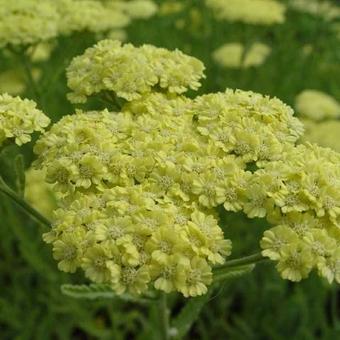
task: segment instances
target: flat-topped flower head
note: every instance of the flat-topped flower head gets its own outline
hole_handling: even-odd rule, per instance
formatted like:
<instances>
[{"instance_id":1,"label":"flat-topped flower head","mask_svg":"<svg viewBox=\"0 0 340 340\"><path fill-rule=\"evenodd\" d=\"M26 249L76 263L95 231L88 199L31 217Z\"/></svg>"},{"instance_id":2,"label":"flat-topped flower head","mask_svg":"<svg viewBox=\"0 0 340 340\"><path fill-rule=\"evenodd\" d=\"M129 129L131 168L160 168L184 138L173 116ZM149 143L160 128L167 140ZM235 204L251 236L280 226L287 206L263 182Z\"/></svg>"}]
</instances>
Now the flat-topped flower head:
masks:
<instances>
[{"instance_id":1,"label":"flat-topped flower head","mask_svg":"<svg viewBox=\"0 0 340 340\"><path fill-rule=\"evenodd\" d=\"M56 37L58 33L58 14L52 0L18 0L14 1L0 0L0 47L8 44L15 45L28 45L33 44Z\"/></svg>"},{"instance_id":2,"label":"flat-topped flower head","mask_svg":"<svg viewBox=\"0 0 340 340\"><path fill-rule=\"evenodd\" d=\"M19 97L13 97L7 94L0 95L0 146L6 139L13 139L18 146L27 143L32 139L30 135L36 132L43 132L45 128L49 125L50 119L41 111L36 108L36 104L33 100L23 99Z\"/></svg>"},{"instance_id":3,"label":"flat-topped flower head","mask_svg":"<svg viewBox=\"0 0 340 340\"><path fill-rule=\"evenodd\" d=\"M166 292L178 291L187 296L201 295L207 291L207 286L212 282L212 265L222 264L231 251L231 242L223 238L223 233L214 217L194 207L188 208L186 223L177 224L176 216L181 213L179 207L159 199L155 200L142 186L133 186L128 188L118 187L108 190L104 190L102 194L77 194L71 203L56 211L56 217L52 230L44 235L45 241L53 244L54 255L60 269L67 272L73 272L78 268L82 268L89 279L95 282L109 284L118 294L127 291L134 294L141 294L151 286Z\"/></svg>"},{"instance_id":4,"label":"flat-topped flower head","mask_svg":"<svg viewBox=\"0 0 340 340\"><path fill-rule=\"evenodd\" d=\"M262 254L278 262L278 268L282 277L294 281L299 281L307 276L312 269L316 268L319 274L331 282L335 279L339 283L339 277L337 273L337 266L333 264L340 260L338 249L340 244L340 235L338 231L340 219L340 155L328 149L308 144L288 148L280 161L268 163L258 175L255 172L254 182L258 183L264 175L279 179L278 185L266 189L265 202L269 208L266 212L270 222L277 225L264 233L261 243L263 250Z\"/></svg>"},{"instance_id":5,"label":"flat-topped flower head","mask_svg":"<svg viewBox=\"0 0 340 340\"><path fill-rule=\"evenodd\" d=\"M284 4L274 0L205 0L207 6L213 10L217 18L221 20L226 20L232 22L243 22L249 24L271 25L285 22L285 14L286 8Z\"/></svg>"},{"instance_id":6,"label":"flat-topped flower head","mask_svg":"<svg viewBox=\"0 0 340 340\"><path fill-rule=\"evenodd\" d=\"M87 49L83 55L78 57L74 58L67 70L68 85L73 92L69 94L69 99L75 103L79 103L86 102L87 97L105 91L113 92L116 96L123 98L129 101L141 98L142 95L157 90L180 94L190 89L196 90L200 85L199 80L204 76L203 72L204 68L203 63L196 59L186 55L178 50L172 51L148 45L144 45L137 48L130 44L121 45L120 42L112 40L103 40L91 48Z\"/></svg>"},{"instance_id":7,"label":"flat-topped flower head","mask_svg":"<svg viewBox=\"0 0 340 340\"><path fill-rule=\"evenodd\" d=\"M89 279L95 282L109 284L116 293L142 294L152 287L167 293L174 291L180 292L186 297L205 294L213 279L213 267L223 263L231 251L231 242L225 238L218 224L218 208L223 206L225 210L235 212L242 211L250 218L267 218L273 227L265 232L261 245L264 255L277 262L277 268L283 278L296 281L306 277L314 269L330 281L340 279L338 243L340 239L340 154L312 145L294 145L304 132L303 125L294 115L293 110L278 99L247 91L227 89L224 93L213 93L190 99L181 94L189 88L196 89L204 68L200 62L177 51L172 52L147 45L138 48L105 39L74 60L68 70L69 85L73 91L71 98L77 102L85 102L89 96L105 91L105 95L122 97L126 100L119 112L100 111L80 112L63 118L37 141L34 151L38 154L37 167L46 169L47 180L62 197L60 208L56 210L52 230L44 235L44 241L53 244L54 256L59 262L59 269L70 272L82 268Z\"/></svg>"}]
</instances>

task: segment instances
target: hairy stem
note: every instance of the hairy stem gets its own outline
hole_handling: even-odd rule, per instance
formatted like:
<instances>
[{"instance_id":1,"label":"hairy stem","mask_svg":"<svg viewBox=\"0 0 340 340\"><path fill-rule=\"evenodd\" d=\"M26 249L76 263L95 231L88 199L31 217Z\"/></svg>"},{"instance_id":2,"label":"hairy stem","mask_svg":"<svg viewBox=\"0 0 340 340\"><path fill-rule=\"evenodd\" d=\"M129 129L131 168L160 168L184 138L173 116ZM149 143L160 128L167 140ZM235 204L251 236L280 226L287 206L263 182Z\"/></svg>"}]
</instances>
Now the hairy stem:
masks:
<instances>
[{"instance_id":1,"label":"hairy stem","mask_svg":"<svg viewBox=\"0 0 340 340\"><path fill-rule=\"evenodd\" d=\"M18 205L27 213L39 222L45 226L49 227L51 226L51 222L46 218L42 215L35 209L22 198L7 185L1 176L0 177L0 192L1 192L11 199Z\"/></svg>"},{"instance_id":2,"label":"hairy stem","mask_svg":"<svg viewBox=\"0 0 340 340\"><path fill-rule=\"evenodd\" d=\"M167 297L166 293L162 293L160 297L159 304L159 312L160 322L161 336L161 340L169 340L169 312L167 304Z\"/></svg>"},{"instance_id":3,"label":"hairy stem","mask_svg":"<svg viewBox=\"0 0 340 340\"><path fill-rule=\"evenodd\" d=\"M261 262L267 260L267 259L263 257L261 253L258 253L244 257L239 258L228 261L224 264L222 266L216 267L219 269L232 267L237 266L254 264L258 262Z\"/></svg>"}]
</instances>

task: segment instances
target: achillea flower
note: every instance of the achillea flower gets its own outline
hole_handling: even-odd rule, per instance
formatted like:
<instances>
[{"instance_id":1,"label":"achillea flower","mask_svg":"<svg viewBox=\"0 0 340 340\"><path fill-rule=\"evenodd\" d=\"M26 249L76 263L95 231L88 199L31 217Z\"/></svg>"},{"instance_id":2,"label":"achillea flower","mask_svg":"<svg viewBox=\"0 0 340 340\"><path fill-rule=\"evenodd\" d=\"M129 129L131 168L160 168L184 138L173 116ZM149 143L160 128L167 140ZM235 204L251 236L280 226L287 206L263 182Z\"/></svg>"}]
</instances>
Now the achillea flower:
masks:
<instances>
[{"instance_id":1,"label":"achillea flower","mask_svg":"<svg viewBox=\"0 0 340 340\"><path fill-rule=\"evenodd\" d=\"M68 85L74 93L69 93L69 98L72 102L77 103L85 102L87 97L102 91L112 91L118 96L130 101L135 99L139 99L142 95L150 92L157 86L171 93L182 93L189 89L197 89L200 85L199 81L203 76L204 65L198 60L188 56L177 50L171 51L149 45L144 45L138 48L128 44L122 46L120 42L111 40L103 40L93 47L86 50L84 55L75 58L67 70Z\"/></svg>"},{"instance_id":2,"label":"achillea flower","mask_svg":"<svg viewBox=\"0 0 340 340\"><path fill-rule=\"evenodd\" d=\"M51 231L43 236L46 241L53 244L54 256L59 262L59 268L64 271L73 272L79 267L83 268L86 276L95 282L110 284L119 293L126 291L141 294L151 285L166 292L179 291L186 296L194 296L203 294L211 282L211 264L224 263L224 257L230 254L231 242L223 239L223 233L216 220L193 206L188 208L186 224L176 224L176 217L180 212L180 208L159 198L155 199L141 185L126 188L118 187L104 191L98 195L78 194L70 206L57 210L56 220ZM209 222L209 226L204 224L205 219ZM197 216L203 225L197 223ZM225 244L218 246L224 240Z\"/></svg>"},{"instance_id":3,"label":"achillea flower","mask_svg":"<svg viewBox=\"0 0 340 340\"><path fill-rule=\"evenodd\" d=\"M299 281L307 276L312 269L316 268L319 274L331 282L335 279L340 282L335 262L340 260L338 249L340 242L340 235L337 231L339 226L340 216L340 197L339 193L340 187L339 175L340 155L333 151L316 146L307 144L288 149L280 161L267 164L261 172L275 178L280 179L276 186L269 188L264 187L267 193L267 204L271 202L267 211L269 222L278 225L265 232L261 242L262 254L278 262L277 267L283 277L293 281ZM260 184L262 173L260 176L255 172L253 181Z\"/></svg>"},{"instance_id":4,"label":"achillea flower","mask_svg":"<svg viewBox=\"0 0 340 340\"><path fill-rule=\"evenodd\" d=\"M247 51L242 44L238 43L229 43L222 46L213 52L212 56L215 62L219 64L224 67L235 68L245 68L257 66L263 64L270 53L271 49L267 45L260 43L256 43L251 46Z\"/></svg>"},{"instance_id":5,"label":"achillea flower","mask_svg":"<svg viewBox=\"0 0 340 340\"><path fill-rule=\"evenodd\" d=\"M320 91L314 90L305 90L296 97L295 101L295 105L296 111L304 117L317 121L324 120L322 119L336 118L340 117L340 105L338 101L334 98L327 94Z\"/></svg>"},{"instance_id":6,"label":"achillea flower","mask_svg":"<svg viewBox=\"0 0 340 340\"><path fill-rule=\"evenodd\" d=\"M55 7L52 1L38 0L22 0L14 1L0 0L0 46L4 46L8 44L17 45L30 45L56 37L58 33L58 20L59 18Z\"/></svg>"},{"instance_id":7,"label":"achillea flower","mask_svg":"<svg viewBox=\"0 0 340 340\"><path fill-rule=\"evenodd\" d=\"M285 22L285 13L286 9L285 5L277 1L273 0L206 0L206 5L213 10L218 19L234 22L238 21L250 24L255 24L270 25Z\"/></svg>"},{"instance_id":8,"label":"achillea flower","mask_svg":"<svg viewBox=\"0 0 340 340\"><path fill-rule=\"evenodd\" d=\"M31 134L36 131L43 132L45 127L49 125L50 121L48 117L42 112L36 108L36 103L30 100L17 97L13 97L7 94L0 95L0 146L7 139L13 139L17 145L25 144L31 140Z\"/></svg>"},{"instance_id":9,"label":"achillea flower","mask_svg":"<svg viewBox=\"0 0 340 340\"><path fill-rule=\"evenodd\" d=\"M180 94L190 87L196 89L204 67L200 62L177 51L173 52L149 46L137 48L114 41L105 40L75 59L68 70L69 83L76 101L86 101L87 96L110 90L127 100L119 113L107 111L78 112L74 115L64 117L39 139L35 147L38 158L36 166L47 170L47 181L55 185L54 190L62 193L61 208L56 210L52 230L44 235L44 241L53 244L53 251L60 270L72 272L81 267L89 279L95 282L109 284L118 294L127 291L133 294L142 294L151 287L168 292L177 291L187 297L205 294L212 281L212 267L223 263L231 251L231 242L225 238L219 225L215 207L222 206L229 211L242 211L250 218L259 217L268 219L275 227L266 231L261 244L264 255L278 262L277 267L283 278L298 281L306 277L313 268L329 280L340 280L338 245L340 241L340 154L311 144L294 146L304 131L301 122L295 118L293 110L278 99L240 90L205 95L190 99Z\"/></svg>"}]
</instances>

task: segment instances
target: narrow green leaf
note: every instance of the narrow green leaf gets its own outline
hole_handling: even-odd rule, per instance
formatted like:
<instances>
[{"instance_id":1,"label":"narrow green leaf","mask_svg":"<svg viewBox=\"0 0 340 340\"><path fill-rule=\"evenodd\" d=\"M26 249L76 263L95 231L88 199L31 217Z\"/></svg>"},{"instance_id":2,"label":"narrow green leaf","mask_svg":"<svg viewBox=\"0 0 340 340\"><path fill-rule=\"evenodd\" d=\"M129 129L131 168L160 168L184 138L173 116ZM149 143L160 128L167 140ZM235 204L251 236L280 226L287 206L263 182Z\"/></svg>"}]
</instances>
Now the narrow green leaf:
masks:
<instances>
[{"instance_id":1,"label":"narrow green leaf","mask_svg":"<svg viewBox=\"0 0 340 340\"><path fill-rule=\"evenodd\" d=\"M24 197L25 187L25 173L24 158L22 154L19 154L15 157L14 164L16 176L16 183L17 191L20 197Z\"/></svg>"},{"instance_id":2,"label":"narrow green leaf","mask_svg":"<svg viewBox=\"0 0 340 340\"><path fill-rule=\"evenodd\" d=\"M194 323L197 319L201 311L204 306L209 300L213 290L209 290L207 294L199 297L191 298L182 309L173 322L171 326L170 331L175 339L182 339L188 332Z\"/></svg>"},{"instance_id":3,"label":"narrow green leaf","mask_svg":"<svg viewBox=\"0 0 340 340\"><path fill-rule=\"evenodd\" d=\"M226 281L240 277L249 273L255 268L255 264L249 264L251 265L246 265L236 266L221 268L216 268L214 271L214 282Z\"/></svg>"},{"instance_id":4,"label":"narrow green leaf","mask_svg":"<svg viewBox=\"0 0 340 340\"><path fill-rule=\"evenodd\" d=\"M104 284L76 285L69 284L65 284L61 286L61 290L63 294L74 298L83 299L112 299L116 298L124 301L140 303L148 303L153 300L146 298L138 298L128 294L121 294L119 295L115 293L109 285Z\"/></svg>"}]
</instances>

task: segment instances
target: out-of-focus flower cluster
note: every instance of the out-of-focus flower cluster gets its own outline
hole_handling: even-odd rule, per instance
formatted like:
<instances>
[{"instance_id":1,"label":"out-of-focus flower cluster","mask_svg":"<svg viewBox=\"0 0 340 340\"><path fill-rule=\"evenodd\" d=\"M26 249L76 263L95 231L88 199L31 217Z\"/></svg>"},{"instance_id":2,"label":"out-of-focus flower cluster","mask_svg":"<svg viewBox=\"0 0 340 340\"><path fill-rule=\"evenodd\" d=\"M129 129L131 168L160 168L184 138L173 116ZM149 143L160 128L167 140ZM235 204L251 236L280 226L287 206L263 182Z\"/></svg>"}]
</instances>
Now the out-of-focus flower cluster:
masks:
<instances>
[{"instance_id":1,"label":"out-of-focus flower cluster","mask_svg":"<svg viewBox=\"0 0 340 340\"><path fill-rule=\"evenodd\" d=\"M207 6L213 10L217 18L221 20L226 20L232 22L243 22L249 24L271 25L285 22L285 16L286 6L278 1L272 0L205 0Z\"/></svg>"},{"instance_id":2,"label":"out-of-focus flower cluster","mask_svg":"<svg viewBox=\"0 0 340 340\"><path fill-rule=\"evenodd\" d=\"M260 43L256 43L252 44L250 48L246 50L244 46L240 43L227 43L215 50L212 55L214 61L223 67L230 68L244 68L255 67L263 64L266 59L271 52L271 48L264 44Z\"/></svg>"},{"instance_id":3,"label":"out-of-focus flower cluster","mask_svg":"<svg viewBox=\"0 0 340 340\"><path fill-rule=\"evenodd\" d=\"M320 1L321 0L289 0L289 6L293 9L302 12L310 14L315 16L322 17L323 19L331 21L340 17L340 8L336 5L328 1L324 0Z\"/></svg>"},{"instance_id":4,"label":"out-of-focus flower cluster","mask_svg":"<svg viewBox=\"0 0 340 340\"><path fill-rule=\"evenodd\" d=\"M36 170L30 167L25 173L25 199L37 210L43 215L49 218L53 218L53 212L57 207L56 201L56 197L52 186L45 181L45 172L40 170Z\"/></svg>"},{"instance_id":5,"label":"out-of-focus flower cluster","mask_svg":"<svg viewBox=\"0 0 340 340\"><path fill-rule=\"evenodd\" d=\"M316 254L313 250L326 234L331 245L338 244L337 228L339 203L337 191L333 191L339 180L339 155L320 148L309 146L294 147L303 132L303 126L293 115L293 110L278 99L238 90L205 95L190 99L181 94L188 87L197 88L199 78L203 76L203 65L195 59L178 52L172 52L150 46L135 47L112 41L103 41L74 60L70 68L81 70L82 78L69 71L68 76L74 91L86 96L105 90L109 98L113 94L129 99L118 112L101 111L81 112L60 119L36 144L35 151L38 155L36 166L46 170L46 179L62 197L51 231L44 235L45 241L53 244L53 252L61 270L69 272L82 268L88 278L95 282L110 284L117 293L128 292L139 295L152 287L166 292L177 291L187 296L203 295L212 281L212 266L223 263L231 251L231 242L225 238L219 225L216 208L223 205L228 212L243 211L249 218L266 217L275 225L286 225L285 219L295 217L307 224L312 217L319 225L319 232L312 232L313 239L288 242L286 247L267 241L269 230L262 241L263 255L279 261L278 268L283 277L296 281L306 276L312 268L317 267L321 275L331 280L338 277L336 273L337 254L330 251ZM310 245L308 259L299 247L305 243ZM174 55L178 67L185 70L174 75L175 67L171 62ZM90 86L88 92L78 91L81 85ZM321 257L327 264L321 270Z\"/></svg>"},{"instance_id":6,"label":"out-of-focus flower cluster","mask_svg":"<svg viewBox=\"0 0 340 340\"><path fill-rule=\"evenodd\" d=\"M104 91L112 91L116 95L129 101L140 98L144 94L149 93L157 87L162 91L166 91L179 94L185 92L190 88L196 90L200 85L199 80L203 77L204 65L198 59L185 55L179 50L171 51L149 45L144 45L138 48L130 44L121 45L120 41L110 40L103 40L93 47L86 50L84 54L75 58L67 69L68 85L74 92L69 94L69 99L75 103L81 103L86 102L88 96Z\"/></svg>"},{"instance_id":7,"label":"out-of-focus flower cluster","mask_svg":"<svg viewBox=\"0 0 340 340\"><path fill-rule=\"evenodd\" d=\"M102 32L107 32L126 27L134 18L147 18L153 15L157 11L157 7L152 0L139 0L123 1L109 0L105 1L91 0L22 0L14 1L0 0L0 46L10 45L29 45L54 38L61 34L66 35L79 31Z\"/></svg>"},{"instance_id":8,"label":"out-of-focus flower cluster","mask_svg":"<svg viewBox=\"0 0 340 340\"><path fill-rule=\"evenodd\" d=\"M340 117L340 103L338 103L336 99L323 92L315 90L305 90L296 97L295 106L296 110L302 117L310 119L314 121L320 121L326 119L332 119Z\"/></svg>"},{"instance_id":9,"label":"out-of-focus flower cluster","mask_svg":"<svg viewBox=\"0 0 340 340\"><path fill-rule=\"evenodd\" d=\"M49 125L50 121L48 117L42 112L36 108L36 102L26 99L22 99L18 97L13 97L7 94L4 94L0 96L0 146L8 139L13 139L17 145L21 145L30 141L31 137L30 135L36 131L43 132L45 127Z\"/></svg>"},{"instance_id":10,"label":"out-of-focus flower cluster","mask_svg":"<svg viewBox=\"0 0 340 340\"><path fill-rule=\"evenodd\" d=\"M20 0L14 1L0 0L0 47L8 44L17 45L26 45L33 44L40 41L50 39L54 37L58 34L58 19L59 17L53 2L48 0Z\"/></svg>"},{"instance_id":11,"label":"out-of-focus flower cluster","mask_svg":"<svg viewBox=\"0 0 340 340\"><path fill-rule=\"evenodd\" d=\"M305 129L305 133L301 139L304 142L308 142L315 143L323 147L328 147L340 153L340 141L339 137L340 131L340 121L333 119L321 122L315 122L311 120L304 120Z\"/></svg>"},{"instance_id":12,"label":"out-of-focus flower cluster","mask_svg":"<svg viewBox=\"0 0 340 340\"><path fill-rule=\"evenodd\" d=\"M305 90L296 97L296 108L298 113L304 118L303 120L305 127L305 134L302 136L301 141L306 142L312 142L324 147L329 147L334 150L340 152L340 142L339 138L340 128L340 104L336 99L325 93L314 90Z\"/></svg>"}]
</instances>

